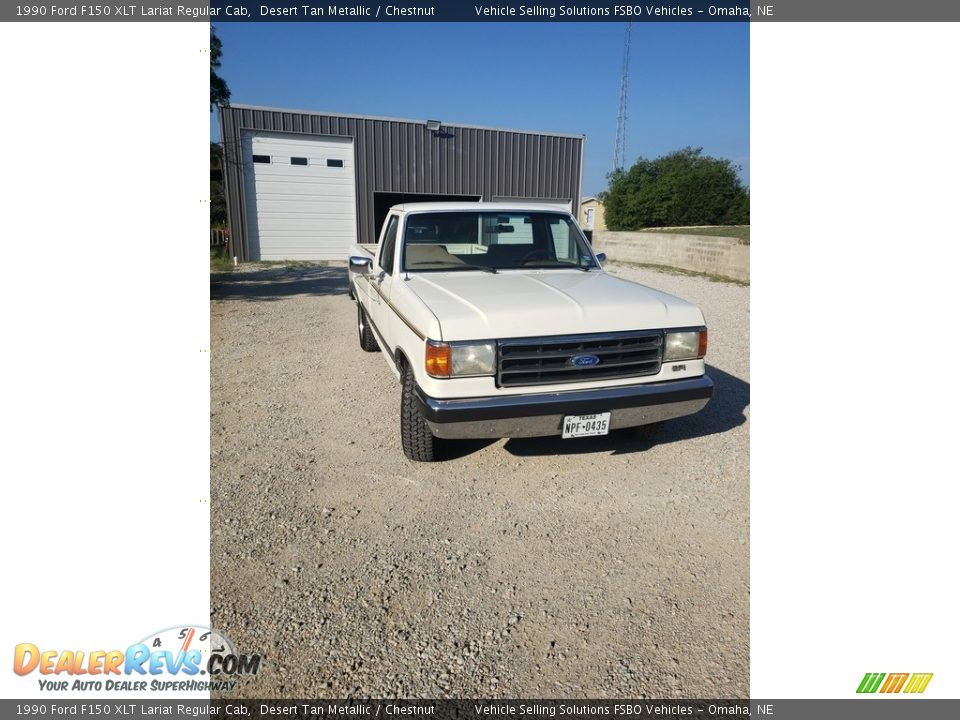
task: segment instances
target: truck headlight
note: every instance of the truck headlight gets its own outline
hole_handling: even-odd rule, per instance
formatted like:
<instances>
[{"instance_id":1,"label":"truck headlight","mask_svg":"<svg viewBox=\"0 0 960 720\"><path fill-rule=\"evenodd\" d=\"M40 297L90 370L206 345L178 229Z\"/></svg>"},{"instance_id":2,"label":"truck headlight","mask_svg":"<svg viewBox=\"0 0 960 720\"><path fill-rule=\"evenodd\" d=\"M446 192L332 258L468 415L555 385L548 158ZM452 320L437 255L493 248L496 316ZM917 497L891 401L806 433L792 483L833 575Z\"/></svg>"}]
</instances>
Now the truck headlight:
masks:
<instances>
[{"instance_id":1,"label":"truck headlight","mask_svg":"<svg viewBox=\"0 0 960 720\"><path fill-rule=\"evenodd\" d=\"M436 378L483 376L495 375L496 351L495 343L447 343L428 340L426 347L425 366L427 374Z\"/></svg>"},{"instance_id":2,"label":"truck headlight","mask_svg":"<svg viewBox=\"0 0 960 720\"><path fill-rule=\"evenodd\" d=\"M705 356L707 348L707 329L703 329L691 331L672 332L665 334L663 361L668 362L697 359Z\"/></svg>"}]
</instances>

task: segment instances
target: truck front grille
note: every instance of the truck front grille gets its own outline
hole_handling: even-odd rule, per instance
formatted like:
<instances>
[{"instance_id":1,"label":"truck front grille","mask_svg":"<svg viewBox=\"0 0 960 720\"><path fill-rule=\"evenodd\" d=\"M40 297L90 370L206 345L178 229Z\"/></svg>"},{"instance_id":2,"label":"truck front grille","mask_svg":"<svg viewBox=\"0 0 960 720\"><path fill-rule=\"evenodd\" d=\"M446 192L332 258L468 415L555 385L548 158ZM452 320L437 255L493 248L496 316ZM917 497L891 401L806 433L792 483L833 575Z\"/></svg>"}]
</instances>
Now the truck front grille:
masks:
<instances>
[{"instance_id":1,"label":"truck front grille","mask_svg":"<svg viewBox=\"0 0 960 720\"><path fill-rule=\"evenodd\" d=\"M633 331L631 332L502 340L498 344L498 385L502 387L566 383L651 375L660 372L662 357L663 333L659 331Z\"/></svg>"}]
</instances>

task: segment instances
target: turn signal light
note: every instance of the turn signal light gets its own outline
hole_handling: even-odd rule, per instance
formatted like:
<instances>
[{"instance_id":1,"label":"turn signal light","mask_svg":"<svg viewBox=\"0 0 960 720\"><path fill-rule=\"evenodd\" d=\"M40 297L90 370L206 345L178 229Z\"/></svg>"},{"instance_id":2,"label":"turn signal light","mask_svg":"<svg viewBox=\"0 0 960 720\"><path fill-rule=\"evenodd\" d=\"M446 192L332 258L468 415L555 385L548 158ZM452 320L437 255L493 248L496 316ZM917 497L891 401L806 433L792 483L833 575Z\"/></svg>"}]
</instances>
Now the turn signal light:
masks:
<instances>
[{"instance_id":1,"label":"turn signal light","mask_svg":"<svg viewBox=\"0 0 960 720\"><path fill-rule=\"evenodd\" d=\"M451 349L449 345L445 343L439 343L430 341L426 344L425 367L428 376L439 378L449 378L451 371Z\"/></svg>"},{"instance_id":2,"label":"turn signal light","mask_svg":"<svg viewBox=\"0 0 960 720\"><path fill-rule=\"evenodd\" d=\"M705 328L700 331L699 338L699 345L698 354L699 358L704 358L707 352L708 342L708 332L706 328Z\"/></svg>"}]
</instances>

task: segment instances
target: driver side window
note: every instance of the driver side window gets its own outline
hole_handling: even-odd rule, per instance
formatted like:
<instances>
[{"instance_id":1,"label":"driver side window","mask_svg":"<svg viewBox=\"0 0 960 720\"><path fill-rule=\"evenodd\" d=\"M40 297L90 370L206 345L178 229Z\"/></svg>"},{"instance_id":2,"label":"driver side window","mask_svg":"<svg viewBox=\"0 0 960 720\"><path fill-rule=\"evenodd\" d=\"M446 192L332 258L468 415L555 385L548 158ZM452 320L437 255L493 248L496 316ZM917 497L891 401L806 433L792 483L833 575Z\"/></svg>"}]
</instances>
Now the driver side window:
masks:
<instances>
[{"instance_id":1,"label":"driver side window","mask_svg":"<svg viewBox=\"0 0 960 720\"><path fill-rule=\"evenodd\" d=\"M379 263L381 269L388 275L392 275L394 265L394 261L398 224L398 216L391 216L381 244Z\"/></svg>"}]
</instances>

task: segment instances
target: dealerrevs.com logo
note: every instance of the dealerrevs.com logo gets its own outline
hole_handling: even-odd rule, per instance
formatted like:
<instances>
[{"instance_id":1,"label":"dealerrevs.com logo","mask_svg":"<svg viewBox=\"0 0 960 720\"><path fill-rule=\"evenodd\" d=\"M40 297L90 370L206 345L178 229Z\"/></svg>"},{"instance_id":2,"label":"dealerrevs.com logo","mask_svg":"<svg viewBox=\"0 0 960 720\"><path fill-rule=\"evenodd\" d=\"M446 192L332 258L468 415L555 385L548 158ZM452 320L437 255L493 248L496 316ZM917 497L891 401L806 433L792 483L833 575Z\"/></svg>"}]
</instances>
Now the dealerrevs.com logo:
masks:
<instances>
[{"instance_id":1,"label":"dealerrevs.com logo","mask_svg":"<svg viewBox=\"0 0 960 720\"><path fill-rule=\"evenodd\" d=\"M19 676L38 675L39 689L46 691L230 691L236 688L238 676L256 675L260 668L261 654L237 654L232 643L219 631L201 626L189 625L168 628L148 636L122 650L68 650L42 649L31 643L21 643L15 646L13 670Z\"/></svg>"},{"instance_id":2,"label":"dealerrevs.com logo","mask_svg":"<svg viewBox=\"0 0 960 720\"><path fill-rule=\"evenodd\" d=\"M903 693L912 694L923 693L933 676L932 673L868 673L864 675L856 691L859 694L870 694L874 693L889 694Z\"/></svg>"}]
</instances>

